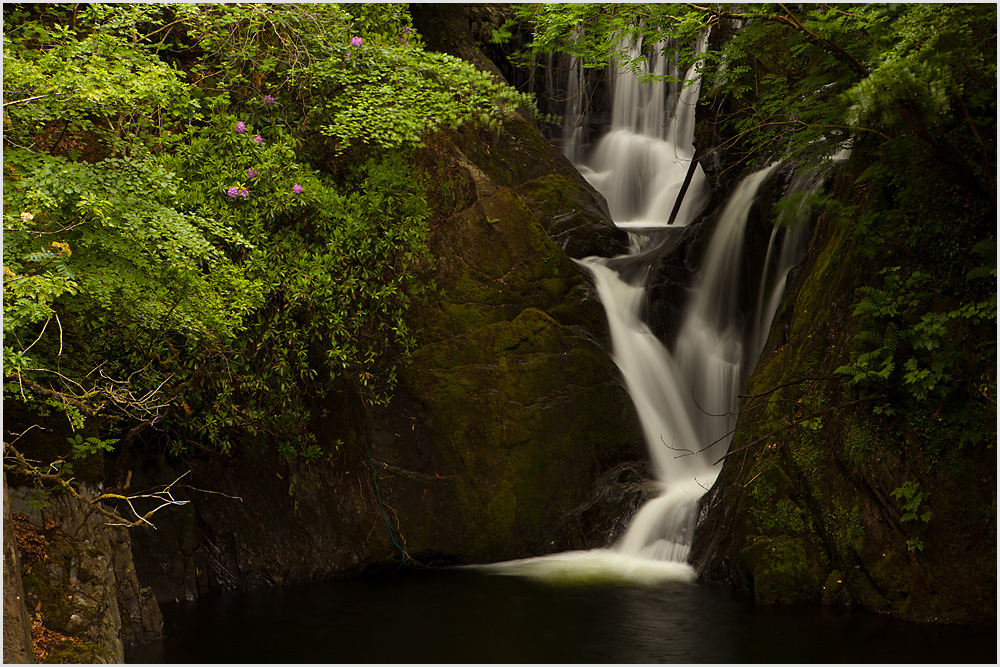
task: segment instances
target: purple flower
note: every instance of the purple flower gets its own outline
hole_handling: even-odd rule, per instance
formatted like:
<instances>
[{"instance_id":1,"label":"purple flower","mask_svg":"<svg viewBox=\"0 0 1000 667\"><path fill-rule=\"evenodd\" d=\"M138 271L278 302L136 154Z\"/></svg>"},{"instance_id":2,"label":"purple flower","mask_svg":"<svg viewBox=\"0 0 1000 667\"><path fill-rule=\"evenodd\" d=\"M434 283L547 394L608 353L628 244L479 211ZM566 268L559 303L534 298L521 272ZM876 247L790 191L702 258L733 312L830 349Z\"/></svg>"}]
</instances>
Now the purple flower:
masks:
<instances>
[{"instance_id":1,"label":"purple flower","mask_svg":"<svg viewBox=\"0 0 1000 667\"><path fill-rule=\"evenodd\" d=\"M249 193L248 189L244 188L237 188L236 186L232 186L227 189L227 195L232 198L245 198L249 197Z\"/></svg>"},{"instance_id":2,"label":"purple flower","mask_svg":"<svg viewBox=\"0 0 1000 667\"><path fill-rule=\"evenodd\" d=\"M405 35L409 35L411 32L411 27L404 27L402 31Z\"/></svg>"},{"instance_id":3,"label":"purple flower","mask_svg":"<svg viewBox=\"0 0 1000 667\"><path fill-rule=\"evenodd\" d=\"M301 194L303 191L302 185L298 184L294 184L292 188L293 193L297 194Z\"/></svg>"},{"instance_id":4,"label":"purple flower","mask_svg":"<svg viewBox=\"0 0 1000 667\"><path fill-rule=\"evenodd\" d=\"M259 144L262 144L263 140L261 136L260 135L256 135L253 139L253 141Z\"/></svg>"},{"instance_id":5,"label":"purple flower","mask_svg":"<svg viewBox=\"0 0 1000 667\"><path fill-rule=\"evenodd\" d=\"M246 132L246 127L243 121L238 121L236 124L235 129L238 133L242 134Z\"/></svg>"},{"instance_id":6,"label":"purple flower","mask_svg":"<svg viewBox=\"0 0 1000 667\"><path fill-rule=\"evenodd\" d=\"M347 52L346 54L346 58L348 58L348 60L351 56L351 52Z\"/></svg>"},{"instance_id":7,"label":"purple flower","mask_svg":"<svg viewBox=\"0 0 1000 667\"><path fill-rule=\"evenodd\" d=\"M351 45L354 46L359 47L363 45L363 39L360 37L354 36L356 37L352 37L351 41Z\"/></svg>"},{"instance_id":8,"label":"purple flower","mask_svg":"<svg viewBox=\"0 0 1000 667\"><path fill-rule=\"evenodd\" d=\"M258 171L252 168L248 168L247 170L247 174L248 178L252 179L257 177L260 173Z\"/></svg>"},{"instance_id":9,"label":"purple flower","mask_svg":"<svg viewBox=\"0 0 1000 667\"><path fill-rule=\"evenodd\" d=\"M275 98L270 95L266 95L262 97L262 102L266 105L270 106L275 104Z\"/></svg>"}]
</instances>

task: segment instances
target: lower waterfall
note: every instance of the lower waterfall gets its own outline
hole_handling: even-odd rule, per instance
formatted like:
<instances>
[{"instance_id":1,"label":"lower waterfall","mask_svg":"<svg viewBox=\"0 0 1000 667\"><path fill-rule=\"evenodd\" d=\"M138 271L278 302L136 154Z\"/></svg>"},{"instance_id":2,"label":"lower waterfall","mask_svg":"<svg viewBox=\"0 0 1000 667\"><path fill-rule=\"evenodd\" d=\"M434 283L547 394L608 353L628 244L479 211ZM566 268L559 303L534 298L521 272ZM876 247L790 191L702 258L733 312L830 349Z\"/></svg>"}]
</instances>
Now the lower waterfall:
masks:
<instances>
[{"instance_id":1,"label":"lower waterfall","mask_svg":"<svg viewBox=\"0 0 1000 667\"><path fill-rule=\"evenodd\" d=\"M640 310L646 285L628 285L600 258L590 258L583 262L593 275L609 321L614 355L636 408L663 492L639 511L617 549L624 553L656 560L686 562L700 498L713 485L720 468L715 463L726 453L736 420L737 400L743 377L744 333L736 317L745 222L759 188L776 164L746 178L737 187L723 211L707 251L702 272L671 353L641 320ZM638 262L651 255L638 242ZM648 265L639 275L649 274Z\"/></svg>"},{"instance_id":2,"label":"lower waterfall","mask_svg":"<svg viewBox=\"0 0 1000 667\"><path fill-rule=\"evenodd\" d=\"M641 423L661 493L638 510L622 540L612 548L567 553L482 566L493 572L529 576L552 581L624 580L640 583L667 580L691 581L696 574L686 561L697 517L699 499L711 488L722 466L717 463L728 449L736 419L737 397L746 374L745 363L754 363L757 356L744 353L745 340L770 324L771 311L766 323L751 322L748 329L740 320L737 301L744 234L749 211L763 182L776 170L777 163L745 178L732 193L717 223L703 261L703 267L671 352L649 328L641 314L653 253L649 252L671 228L662 225L631 229L633 253L611 259L592 257L579 262L590 272L607 315L615 362L619 367ZM628 281L623 276L639 276Z\"/></svg>"}]
</instances>

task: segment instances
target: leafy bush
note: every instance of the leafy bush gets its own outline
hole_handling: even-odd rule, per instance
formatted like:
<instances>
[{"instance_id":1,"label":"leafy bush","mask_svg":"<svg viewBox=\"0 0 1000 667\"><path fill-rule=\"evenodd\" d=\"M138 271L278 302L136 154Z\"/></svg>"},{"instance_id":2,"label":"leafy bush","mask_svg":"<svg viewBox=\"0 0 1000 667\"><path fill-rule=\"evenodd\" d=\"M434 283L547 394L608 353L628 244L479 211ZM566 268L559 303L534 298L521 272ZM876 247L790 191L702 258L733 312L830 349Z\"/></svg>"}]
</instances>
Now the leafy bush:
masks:
<instances>
[{"instance_id":1,"label":"leafy bush","mask_svg":"<svg viewBox=\"0 0 1000 667\"><path fill-rule=\"evenodd\" d=\"M316 408L333 387L384 403L396 384L395 365L414 345L403 315L418 290L410 268L426 258L427 203L406 162L410 151L429 131L471 123L497 128L507 110L531 101L458 59L425 51L403 5L176 5L31 5L5 12L4 400L51 419L51 407L65 413L74 431L94 416L130 437L152 426L177 447L229 451L235 442L256 439L289 455L319 456L308 430Z\"/></svg>"}]
</instances>

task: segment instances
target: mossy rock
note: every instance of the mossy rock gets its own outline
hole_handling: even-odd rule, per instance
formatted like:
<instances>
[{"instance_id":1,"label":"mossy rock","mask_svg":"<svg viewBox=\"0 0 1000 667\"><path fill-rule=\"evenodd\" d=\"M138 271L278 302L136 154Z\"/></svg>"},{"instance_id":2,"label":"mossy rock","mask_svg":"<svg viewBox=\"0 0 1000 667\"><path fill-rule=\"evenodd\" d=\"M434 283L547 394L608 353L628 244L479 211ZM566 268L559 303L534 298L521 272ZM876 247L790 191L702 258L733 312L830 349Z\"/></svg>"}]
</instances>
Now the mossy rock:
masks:
<instances>
[{"instance_id":1,"label":"mossy rock","mask_svg":"<svg viewBox=\"0 0 1000 667\"><path fill-rule=\"evenodd\" d=\"M712 505L694 540L692 556L703 579L728 583L767 604L819 600L831 604L850 604L911 620L953 623L995 621L996 587L995 433L977 444L960 444L962 429L947 429L946 421L988 431L988 422L960 405L938 419L919 419L900 396L896 420L872 412L871 405L851 394L835 370L847 362L858 325L852 313L856 289L866 283L875 269L853 242L850 225L828 212L821 215L804 267L791 282L760 360L749 379L730 455L706 504ZM918 483L929 498L921 512L931 511L929 522L905 519L901 500L892 493L908 481ZM855 197L852 172L838 176L836 194L843 198Z\"/></svg>"},{"instance_id":2,"label":"mossy rock","mask_svg":"<svg viewBox=\"0 0 1000 667\"><path fill-rule=\"evenodd\" d=\"M429 243L435 257L434 272L425 277L437 285L436 295L411 311L411 321L425 343L469 332L483 326L512 319L527 306L549 311L567 325L579 324L601 332L605 328L602 309L597 301L589 298L589 291L579 268L557 247L522 201L510 188L499 187L492 194L450 218L432 232Z\"/></svg>"},{"instance_id":3,"label":"mossy rock","mask_svg":"<svg viewBox=\"0 0 1000 667\"><path fill-rule=\"evenodd\" d=\"M820 591L827 575L822 566L811 557L810 550L802 540L787 536L769 537L752 535L747 537L747 544L741 552L742 565L750 572L754 583L754 594L757 601L763 604L786 604L816 602L821 599Z\"/></svg>"},{"instance_id":4,"label":"mossy rock","mask_svg":"<svg viewBox=\"0 0 1000 667\"><path fill-rule=\"evenodd\" d=\"M553 173L541 176L518 187L517 191L556 243L568 256L578 259L589 256L599 256L610 257L625 253L628 248L628 234L614 226L605 200L585 182L564 174Z\"/></svg>"},{"instance_id":5,"label":"mossy rock","mask_svg":"<svg viewBox=\"0 0 1000 667\"><path fill-rule=\"evenodd\" d=\"M418 350L403 377L407 390L424 410L431 459L438 461L440 483L413 484L403 476L386 485L397 500L419 493L424 502L395 501L411 550L449 553L465 562L525 556L554 550L556 528L564 523L568 514L587 499L594 479L605 469L623 458L623 452L635 453L641 438L628 397L614 379L615 367L604 351L588 339L581 338L538 309L528 308L510 322L498 322Z\"/></svg>"},{"instance_id":6,"label":"mossy rock","mask_svg":"<svg viewBox=\"0 0 1000 667\"><path fill-rule=\"evenodd\" d=\"M46 655L45 664L114 664L120 662L107 647L94 643L85 642L81 643L65 641L52 646Z\"/></svg>"}]
</instances>

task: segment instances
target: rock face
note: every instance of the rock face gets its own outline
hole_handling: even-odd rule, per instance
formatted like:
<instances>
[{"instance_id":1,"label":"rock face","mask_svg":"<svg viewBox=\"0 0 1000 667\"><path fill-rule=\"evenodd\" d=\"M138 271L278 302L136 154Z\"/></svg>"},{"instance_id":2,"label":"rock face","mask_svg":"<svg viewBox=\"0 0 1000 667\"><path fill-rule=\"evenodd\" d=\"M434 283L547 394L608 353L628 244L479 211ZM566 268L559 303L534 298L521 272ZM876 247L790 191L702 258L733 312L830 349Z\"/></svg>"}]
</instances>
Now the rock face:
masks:
<instances>
[{"instance_id":1,"label":"rock face","mask_svg":"<svg viewBox=\"0 0 1000 667\"><path fill-rule=\"evenodd\" d=\"M5 541L13 537L20 553L20 571L5 568L5 662L34 661L35 653L46 662L120 663L124 661L124 647L158 637L162 629L162 616L149 588L141 588L134 570L128 536L123 528L110 527L100 516L78 501L63 494L53 494L42 509L30 501L27 489L14 488L8 496L5 484ZM26 647L23 642L24 620L16 617L8 619L7 614L18 610L16 601L12 603L6 594L8 584L16 586L23 581L20 606L30 615ZM8 620L13 631L20 628L16 636L8 637ZM30 641L34 630L34 647Z\"/></svg>"},{"instance_id":2,"label":"rock face","mask_svg":"<svg viewBox=\"0 0 1000 667\"><path fill-rule=\"evenodd\" d=\"M500 133L470 128L431 137L415 159L415 172L424 176L435 217L428 242L434 259L419 275L437 288L406 315L419 343L388 407L367 406L346 391L329 400L313 427L329 460L309 466L288 463L269 452L243 452L227 460L190 462L189 489L178 492L193 504L158 516L157 530L133 535L139 575L161 601L192 599L214 590L283 584L351 575L372 567L395 567L400 563L473 563L544 554L567 546L606 546L616 535L612 510L615 467L645 458L642 434L631 403L608 352L604 311L573 257L621 253L628 238L611 224L605 201L527 119L513 113ZM184 470L175 461L137 456L117 467L134 471L133 488L168 483ZM635 500L625 492L622 507Z\"/></svg>"},{"instance_id":3,"label":"rock face","mask_svg":"<svg viewBox=\"0 0 1000 667\"><path fill-rule=\"evenodd\" d=\"M5 663L36 663L31 632L31 618L27 610L21 574L21 560L14 536L14 526L11 511L11 505L4 473L3 490L3 542L4 546L3 599L4 610L3 629L3 654Z\"/></svg>"},{"instance_id":4,"label":"rock face","mask_svg":"<svg viewBox=\"0 0 1000 667\"><path fill-rule=\"evenodd\" d=\"M703 519L696 533L692 558L702 580L723 583L753 595L759 603L815 603L851 605L912 620L959 623L995 621L996 588L995 435L972 445L916 410L902 410L896 419L879 419L865 402L847 394L835 369L847 362L850 342L860 331L852 312L856 289L867 280L847 224L837 224L832 214L821 215L806 261L789 285L761 359L748 382L736 433L719 480L703 501ZM995 418L995 404L992 414L967 412L966 430L989 433ZM902 489L909 483L918 483L921 519L908 516ZM849 171L838 177L835 193L849 200L856 197L852 183L857 174Z\"/></svg>"}]
</instances>

